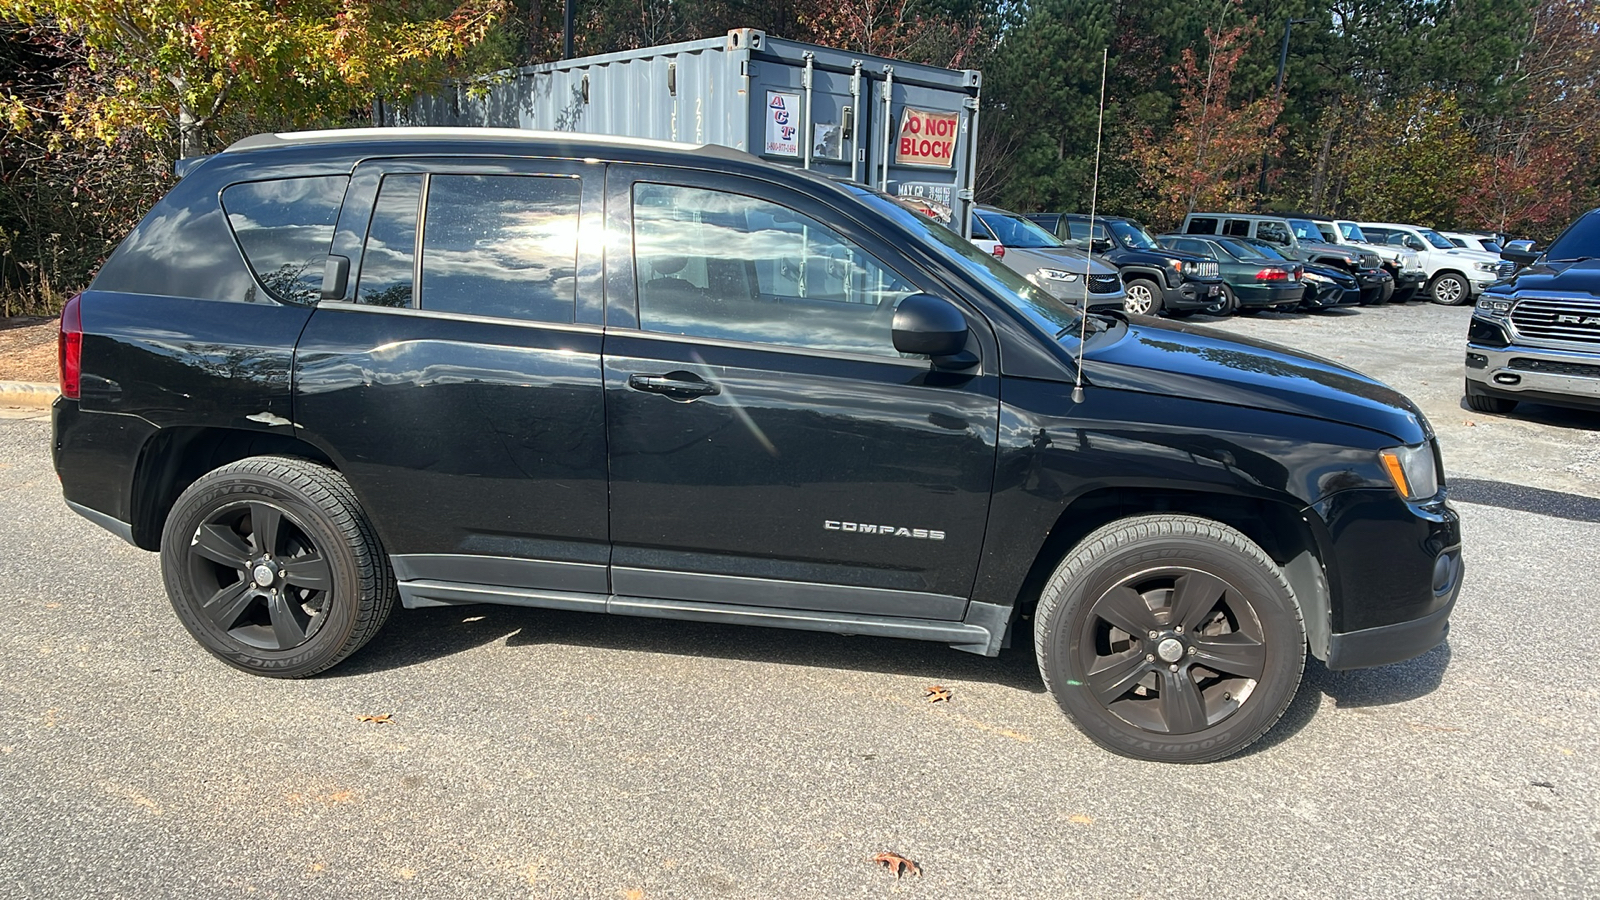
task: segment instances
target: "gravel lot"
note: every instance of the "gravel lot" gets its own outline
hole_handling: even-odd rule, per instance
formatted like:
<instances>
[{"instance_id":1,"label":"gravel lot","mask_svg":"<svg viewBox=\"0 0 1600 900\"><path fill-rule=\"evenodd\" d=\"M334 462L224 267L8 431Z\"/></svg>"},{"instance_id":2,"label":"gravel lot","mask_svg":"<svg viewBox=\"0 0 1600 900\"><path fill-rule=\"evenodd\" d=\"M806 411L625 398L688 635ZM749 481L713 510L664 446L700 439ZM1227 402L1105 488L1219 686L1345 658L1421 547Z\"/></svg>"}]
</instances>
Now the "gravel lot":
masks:
<instances>
[{"instance_id":1,"label":"gravel lot","mask_svg":"<svg viewBox=\"0 0 1600 900\"><path fill-rule=\"evenodd\" d=\"M1448 644L1418 660L1374 671L1332 674L1313 662L1284 722L1244 756L1200 768L1138 763L1100 751L1070 727L1044 692L1026 641L992 661L932 644L491 607L402 612L367 650L327 675L298 683L252 678L215 663L179 627L164 598L155 556L133 549L65 509L48 459L48 418L13 410L0 423L0 611L11 624L0 637L0 884L22 897L840 898L845 897L1592 897L1600 892L1600 681L1593 676L1600 603L1600 416L1533 408L1512 419L1467 412L1459 403L1464 310L1412 306L1306 316L1268 315L1218 325L1302 347L1374 374L1418 399L1439 431L1467 537L1468 576ZM921 862L924 875L897 880L867 858L891 850ZM934 682L953 689L952 702L930 706L921 695Z\"/></svg>"}]
</instances>

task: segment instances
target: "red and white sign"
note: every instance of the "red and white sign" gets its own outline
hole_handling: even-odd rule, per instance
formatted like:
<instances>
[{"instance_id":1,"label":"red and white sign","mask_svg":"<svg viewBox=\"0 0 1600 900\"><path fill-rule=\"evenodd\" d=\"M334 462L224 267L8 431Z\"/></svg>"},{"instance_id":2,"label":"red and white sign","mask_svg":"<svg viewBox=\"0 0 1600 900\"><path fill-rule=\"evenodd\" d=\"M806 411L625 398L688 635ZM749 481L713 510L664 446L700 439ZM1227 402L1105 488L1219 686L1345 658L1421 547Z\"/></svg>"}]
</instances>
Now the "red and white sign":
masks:
<instances>
[{"instance_id":1,"label":"red and white sign","mask_svg":"<svg viewBox=\"0 0 1600 900\"><path fill-rule=\"evenodd\" d=\"M906 107L903 111L894 164L953 168L953 158L959 125L959 113L933 112Z\"/></svg>"}]
</instances>

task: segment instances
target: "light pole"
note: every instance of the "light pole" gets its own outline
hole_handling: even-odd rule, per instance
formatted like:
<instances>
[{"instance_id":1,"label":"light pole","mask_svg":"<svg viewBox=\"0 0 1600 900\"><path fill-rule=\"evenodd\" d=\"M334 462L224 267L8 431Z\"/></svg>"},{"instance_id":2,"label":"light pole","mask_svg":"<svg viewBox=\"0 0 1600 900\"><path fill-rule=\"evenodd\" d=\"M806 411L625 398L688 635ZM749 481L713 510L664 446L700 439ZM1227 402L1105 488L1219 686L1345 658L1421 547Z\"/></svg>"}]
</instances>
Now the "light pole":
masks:
<instances>
[{"instance_id":1,"label":"light pole","mask_svg":"<svg viewBox=\"0 0 1600 900\"><path fill-rule=\"evenodd\" d=\"M1281 101L1286 71L1287 56L1292 28L1295 24L1308 24L1315 20L1310 18L1290 18L1286 22L1280 50L1280 55L1274 93L1274 101ZM1259 193L1264 196L1268 189L1267 169L1269 161L1269 152L1264 146L1259 181ZM1276 117L1268 129L1267 136L1268 145L1275 131Z\"/></svg>"}]
</instances>

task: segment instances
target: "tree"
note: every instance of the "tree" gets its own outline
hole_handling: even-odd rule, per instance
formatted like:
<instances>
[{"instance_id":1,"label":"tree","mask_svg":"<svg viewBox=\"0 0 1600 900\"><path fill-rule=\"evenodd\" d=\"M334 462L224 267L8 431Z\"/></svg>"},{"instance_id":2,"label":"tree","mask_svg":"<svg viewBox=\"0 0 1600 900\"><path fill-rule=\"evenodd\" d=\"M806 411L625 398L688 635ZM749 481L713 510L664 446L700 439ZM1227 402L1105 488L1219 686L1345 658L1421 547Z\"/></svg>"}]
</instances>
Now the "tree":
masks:
<instances>
[{"instance_id":1,"label":"tree","mask_svg":"<svg viewBox=\"0 0 1600 900\"><path fill-rule=\"evenodd\" d=\"M1353 146L1348 148L1347 200L1355 212L1367 218L1390 221L1423 223L1444 228L1456 226L1462 198L1479 174L1480 163L1476 141L1464 122L1461 106L1454 96L1429 89L1386 108L1370 110L1363 129L1352 136Z\"/></svg>"},{"instance_id":2,"label":"tree","mask_svg":"<svg viewBox=\"0 0 1600 900\"><path fill-rule=\"evenodd\" d=\"M1171 224L1198 208L1238 208L1252 204L1261 159L1274 145L1269 133L1282 105L1275 96L1245 101L1232 98L1232 79L1254 33L1254 19L1240 25L1207 27L1203 33L1208 52L1203 63L1192 48L1186 48L1173 71L1180 94L1173 128L1163 135L1149 129L1136 137L1128 156L1139 166L1142 183L1158 200L1156 223Z\"/></svg>"},{"instance_id":3,"label":"tree","mask_svg":"<svg viewBox=\"0 0 1600 900\"><path fill-rule=\"evenodd\" d=\"M129 126L160 137L175 131L181 157L205 153L208 130L229 104L238 104L258 115L302 125L363 108L375 93L405 96L450 74L494 66L479 53L503 9L503 0L470 0L455 8L405 0L366 3L319 0L151 0L137 5L111 0L0 0L0 17L52 26L81 38L94 68L118 71L112 91L79 98L82 106L64 110L77 134L109 140Z\"/></svg>"}]
</instances>

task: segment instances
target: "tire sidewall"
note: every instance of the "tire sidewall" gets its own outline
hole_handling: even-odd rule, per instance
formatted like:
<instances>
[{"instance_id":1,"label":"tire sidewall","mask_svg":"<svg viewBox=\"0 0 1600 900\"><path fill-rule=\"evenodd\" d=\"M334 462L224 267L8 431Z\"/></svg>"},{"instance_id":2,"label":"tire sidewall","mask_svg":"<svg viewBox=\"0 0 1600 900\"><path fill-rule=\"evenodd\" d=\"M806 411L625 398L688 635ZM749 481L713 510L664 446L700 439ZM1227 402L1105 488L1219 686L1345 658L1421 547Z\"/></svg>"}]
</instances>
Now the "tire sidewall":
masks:
<instances>
[{"instance_id":1,"label":"tire sidewall","mask_svg":"<svg viewBox=\"0 0 1600 900\"><path fill-rule=\"evenodd\" d=\"M257 473L215 472L204 476L183 493L172 509L163 534L161 559L163 576L170 602L181 623L206 650L232 665L253 673L290 676L317 671L339 656L357 625L357 595L361 581L356 556L346 537L327 520L326 514L295 489ZM308 641L287 651L264 650L239 643L198 610L199 592L190 579L188 555L193 536L204 520L226 505L264 499L279 507L294 525L304 531L330 566L332 589L321 613L326 618Z\"/></svg>"},{"instance_id":2,"label":"tire sidewall","mask_svg":"<svg viewBox=\"0 0 1600 900\"><path fill-rule=\"evenodd\" d=\"M1147 279L1141 278L1129 279L1127 286L1129 312L1142 315L1155 316L1160 314L1163 305L1160 292L1156 285ZM1141 287L1149 297L1147 308L1141 311L1135 311L1130 307L1135 287Z\"/></svg>"},{"instance_id":3,"label":"tire sidewall","mask_svg":"<svg viewBox=\"0 0 1600 900\"><path fill-rule=\"evenodd\" d=\"M1434 303L1441 305L1452 306L1462 305L1468 298L1468 287L1463 277L1451 273L1447 273L1436 278L1430 289L1430 296ZM1452 282L1458 286L1457 298L1453 301L1440 299L1439 286L1446 281Z\"/></svg>"},{"instance_id":4,"label":"tire sidewall","mask_svg":"<svg viewBox=\"0 0 1600 900\"><path fill-rule=\"evenodd\" d=\"M1048 628L1046 664L1051 688L1059 705L1090 738L1123 755L1177 762L1205 761L1233 754L1255 740L1279 718L1298 685L1304 661L1304 634L1294 601L1277 578L1262 570L1258 562L1204 538L1164 535L1155 539L1122 546L1073 573L1060 585L1065 597L1042 626ZM1263 675L1242 708L1210 727L1192 734L1170 735L1147 731L1122 720L1099 703L1088 688L1077 661L1077 648L1086 635L1090 607L1109 587L1141 571L1176 565L1209 571L1246 593L1261 625L1267 647Z\"/></svg>"}]
</instances>

